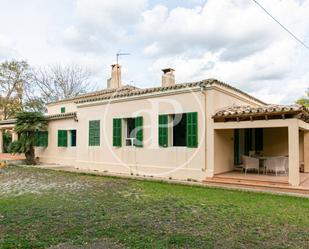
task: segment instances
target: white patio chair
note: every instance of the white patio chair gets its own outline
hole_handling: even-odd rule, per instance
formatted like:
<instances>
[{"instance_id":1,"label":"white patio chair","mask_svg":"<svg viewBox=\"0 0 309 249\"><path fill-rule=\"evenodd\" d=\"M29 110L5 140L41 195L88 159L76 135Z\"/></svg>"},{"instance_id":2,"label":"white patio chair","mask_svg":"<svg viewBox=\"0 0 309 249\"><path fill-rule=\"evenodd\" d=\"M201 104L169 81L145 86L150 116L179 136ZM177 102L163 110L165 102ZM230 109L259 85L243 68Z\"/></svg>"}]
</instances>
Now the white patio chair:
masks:
<instances>
[{"instance_id":1,"label":"white patio chair","mask_svg":"<svg viewBox=\"0 0 309 249\"><path fill-rule=\"evenodd\" d=\"M287 157L282 156L279 156L275 157L270 157L266 159L266 172L275 172L275 173L277 177L278 172L285 172L283 173L287 174L288 160Z\"/></svg>"},{"instance_id":2,"label":"white patio chair","mask_svg":"<svg viewBox=\"0 0 309 249\"><path fill-rule=\"evenodd\" d=\"M259 159L252 157L246 156L242 156L243 162L243 168L245 171L245 175L247 172L247 170L249 170L253 169L258 171L258 175L259 173Z\"/></svg>"},{"instance_id":3,"label":"white patio chair","mask_svg":"<svg viewBox=\"0 0 309 249\"><path fill-rule=\"evenodd\" d=\"M284 160L285 158L284 162L286 173L286 175L289 171L289 158L286 156L284 156Z\"/></svg>"}]
</instances>

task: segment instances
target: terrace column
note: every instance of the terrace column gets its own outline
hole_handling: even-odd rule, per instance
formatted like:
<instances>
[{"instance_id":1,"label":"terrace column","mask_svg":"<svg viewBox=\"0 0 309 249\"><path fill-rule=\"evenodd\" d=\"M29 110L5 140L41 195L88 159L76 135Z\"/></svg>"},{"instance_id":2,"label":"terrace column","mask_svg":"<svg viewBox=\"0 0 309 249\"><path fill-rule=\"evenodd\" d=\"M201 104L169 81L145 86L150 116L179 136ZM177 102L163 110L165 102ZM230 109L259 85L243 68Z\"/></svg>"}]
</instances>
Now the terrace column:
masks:
<instances>
[{"instance_id":1,"label":"terrace column","mask_svg":"<svg viewBox=\"0 0 309 249\"><path fill-rule=\"evenodd\" d=\"M0 153L3 153L3 130L0 129Z\"/></svg>"},{"instance_id":2,"label":"terrace column","mask_svg":"<svg viewBox=\"0 0 309 249\"><path fill-rule=\"evenodd\" d=\"M206 138L206 147L207 145L206 152L206 160L207 166L206 173L206 177L213 177L214 175L214 166L215 168L214 161L214 130L212 126L211 130L209 126L207 129Z\"/></svg>"},{"instance_id":3,"label":"terrace column","mask_svg":"<svg viewBox=\"0 0 309 249\"><path fill-rule=\"evenodd\" d=\"M309 173L309 131L305 131L304 134L304 172Z\"/></svg>"},{"instance_id":4,"label":"terrace column","mask_svg":"<svg viewBox=\"0 0 309 249\"><path fill-rule=\"evenodd\" d=\"M206 91L206 114L205 112L206 118L205 122L206 136L206 177L213 177L215 172L215 154L214 145L215 147L214 141L215 137L214 122L212 118L212 115L214 111L214 95L213 90L208 90L210 91Z\"/></svg>"},{"instance_id":5,"label":"terrace column","mask_svg":"<svg viewBox=\"0 0 309 249\"><path fill-rule=\"evenodd\" d=\"M288 139L289 159L289 183L293 186L298 186L300 182L300 178L299 165L300 164L299 159L299 130L297 122L294 122L288 125Z\"/></svg>"}]
</instances>

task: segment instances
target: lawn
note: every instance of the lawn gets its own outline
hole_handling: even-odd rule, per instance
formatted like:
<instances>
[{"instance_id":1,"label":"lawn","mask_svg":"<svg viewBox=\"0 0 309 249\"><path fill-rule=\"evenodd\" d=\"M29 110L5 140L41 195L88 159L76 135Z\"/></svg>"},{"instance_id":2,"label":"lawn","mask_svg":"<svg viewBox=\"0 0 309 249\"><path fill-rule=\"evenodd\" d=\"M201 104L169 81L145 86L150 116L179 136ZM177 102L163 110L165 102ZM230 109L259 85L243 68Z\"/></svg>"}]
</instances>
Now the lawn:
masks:
<instances>
[{"instance_id":1,"label":"lawn","mask_svg":"<svg viewBox=\"0 0 309 249\"><path fill-rule=\"evenodd\" d=\"M79 248L223 248L308 248L309 242L309 199L293 197L208 188L204 187L175 185L165 183L124 179L81 174L59 172L32 168L11 167L4 172L0 174L0 248L48 248L52 249Z\"/></svg>"}]
</instances>

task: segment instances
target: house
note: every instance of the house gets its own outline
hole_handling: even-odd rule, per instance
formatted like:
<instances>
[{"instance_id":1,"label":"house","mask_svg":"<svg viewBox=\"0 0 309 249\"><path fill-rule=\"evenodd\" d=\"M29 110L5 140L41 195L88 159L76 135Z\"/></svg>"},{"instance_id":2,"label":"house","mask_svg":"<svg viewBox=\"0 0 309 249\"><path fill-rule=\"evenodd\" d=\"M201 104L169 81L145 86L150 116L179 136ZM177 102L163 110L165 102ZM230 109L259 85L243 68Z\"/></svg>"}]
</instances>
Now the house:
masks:
<instances>
[{"instance_id":1,"label":"house","mask_svg":"<svg viewBox=\"0 0 309 249\"><path fill-rule=\"evenodd\" d=\"M229 85L214 79L209 79L196 82L175 84L174 69L168 68L163 70L162 85L157 87L142 89L122 84L121 75L121 65L112 65L111 77L107 83L107 89L81 95L74 98L61 100L48 105L48 131L38 133L36 153L42 163L54 163L62 165L70 165L80 169L94 170L131 175L142 175L156 177L201 181L208 177L234 170L242 161L242 155L247 155L252 151L257 151L266 156L288 156L288 180L290 184L296 186L300 184L300 165L305 172L309 172L309 111L304 107L296 105L268 105L262 101ZM0 129L13 129L14 120L0 121Z\"/></svg>"}]
</instances>

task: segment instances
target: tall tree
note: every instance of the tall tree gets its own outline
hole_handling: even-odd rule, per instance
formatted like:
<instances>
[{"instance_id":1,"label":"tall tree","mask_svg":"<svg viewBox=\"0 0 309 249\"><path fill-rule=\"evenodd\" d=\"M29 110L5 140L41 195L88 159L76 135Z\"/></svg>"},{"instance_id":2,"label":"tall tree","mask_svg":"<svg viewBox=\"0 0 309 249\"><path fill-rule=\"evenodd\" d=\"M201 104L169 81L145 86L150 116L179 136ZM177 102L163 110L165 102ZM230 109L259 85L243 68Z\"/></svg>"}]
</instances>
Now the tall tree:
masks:
<instances>
[{"instance_id":1,"label":"tall tree","mask_svg":"<svg viewBox=\"0 0 309 249\"><path fill-rule=\"evenodd\" d=\"M35 152L34 148L35 142L35 133L39 131L45 131L47 128L47 121L45 117L41 113L37 112L21 112L16 115L17 122L16 120L15 131L19 134L19 139L11 144L10 149L9 149L11 153L24 153L26 158L26 163L32 165L30 164L35 164Z\"/></svg>"},{"instance_id":2,"label":"tall tree","mask_svg":"<svg viewBox=\"0 0 309 249\"><path fill-rule=\"evenodd\" d=\"M67 65L53 65L43 68L31 68L26 61L19 61L13 60L0 63L0 119L6 119L13 118L17 112L24 111L46 112L46 104L58 100L74 97L78 95L92 90L89 83L92 75L89 70L75 64Z\"/></svg>"},{"instance_id":3,"label":"tall tree","mask_svg":"<svg viewBox=\"0 0 309 249\"><path fill-rule=\"evenodd\" d=\"M5 61L0 64L0 115L2 119L7 119L13 117L15 113L22 110L23 108L24 90L30 78L30 70L28 63L25 61L19 61L14 60L10 61Z\"/></svg>"},{"instance_id":4,"label":"tall tree","mask_svg":"<svg viewBox=\"0 0 309 249\"><path fill-rule=\"evenodd\" d=\"M48 103L62 99L74 97L78 95L92 90L90 86L91 72L87 69L80 66L74 64L68 65L63 65L58 64L54 65L51 65L47 67L35 69L32 75L32 81L37 87L40 93L41 98L44 103Z\"/></svg>"},{"instance_id":5,"label":"tall tree","mask_svg":"<svg viewBox=\"0 0 309 249\"><path fill-rule=\"evenodd\" d=\"M305 96L297 100L296 103L299 104L303 105L307 107L309 107L309 87L306 92Z\"/></svg>"}]
</instances>

